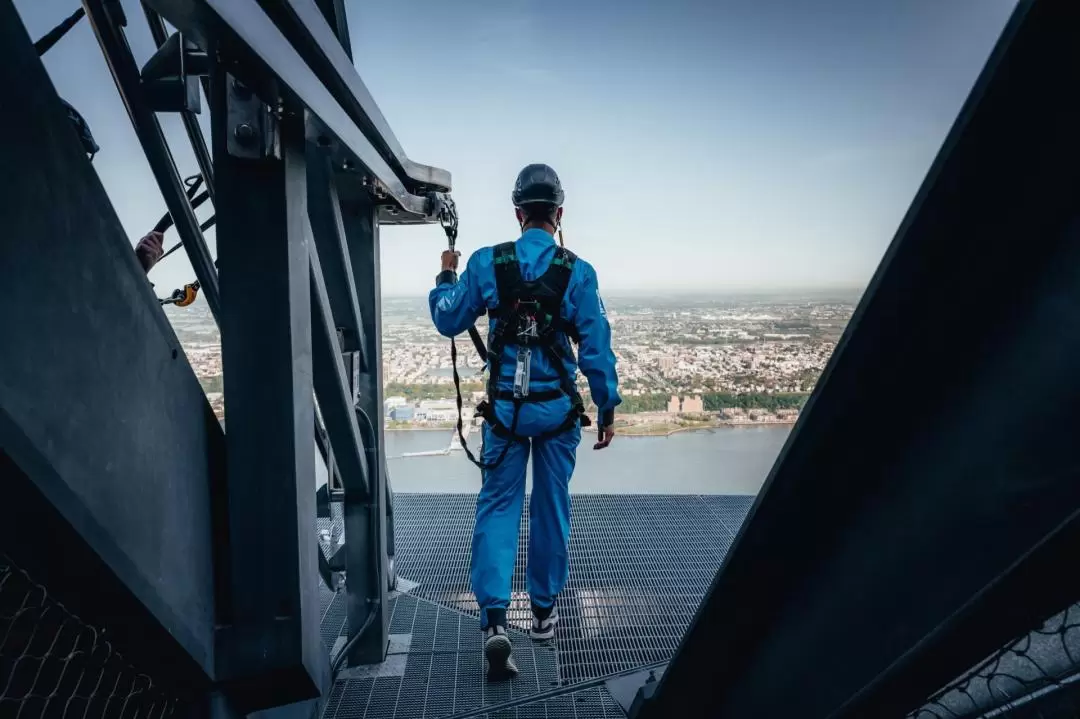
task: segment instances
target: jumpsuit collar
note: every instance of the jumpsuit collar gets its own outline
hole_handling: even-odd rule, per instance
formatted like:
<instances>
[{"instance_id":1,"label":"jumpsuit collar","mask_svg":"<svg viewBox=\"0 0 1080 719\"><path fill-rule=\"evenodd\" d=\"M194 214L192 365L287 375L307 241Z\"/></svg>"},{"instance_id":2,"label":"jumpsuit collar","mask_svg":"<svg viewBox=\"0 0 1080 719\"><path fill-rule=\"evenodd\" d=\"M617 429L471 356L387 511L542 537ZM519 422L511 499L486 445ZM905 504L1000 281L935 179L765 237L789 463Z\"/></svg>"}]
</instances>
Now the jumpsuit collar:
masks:
<instances>
[{"instance_id":1,"label":"jumpsuit collar","mask_svg":"<svg viewBox=\"0 0 1080 719\"><path fill-rule=\"evenodd\" d=\"M536 243L543 245L554 244L555 240L553 235L540 228L530 228L523 233L520 239L527 242Z\"/></svg>"}]
</instances>

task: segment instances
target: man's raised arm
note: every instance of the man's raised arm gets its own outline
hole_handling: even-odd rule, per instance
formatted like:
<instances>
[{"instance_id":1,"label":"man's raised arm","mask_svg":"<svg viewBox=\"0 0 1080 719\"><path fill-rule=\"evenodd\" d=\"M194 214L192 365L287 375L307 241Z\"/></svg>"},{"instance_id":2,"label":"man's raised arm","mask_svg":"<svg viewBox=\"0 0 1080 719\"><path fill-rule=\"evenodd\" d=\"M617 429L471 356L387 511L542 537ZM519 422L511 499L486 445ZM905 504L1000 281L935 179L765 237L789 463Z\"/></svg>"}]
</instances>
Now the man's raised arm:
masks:
<instances>
[{"instance_id":1,"label":"man's raised arm","mask_svg":"<svg viewBox=\"0 0 1080 719\"><path fill-rule=\"evenodd\" d=\"M471 257L467 267L459 279L456 274L460 253L448 251L442 253L442 270L436 278L437 286L429 292L429 306L433 322L440 333L447 337L454 337L473 326L485 307L479 283L472 279L478 274L469 270L478 261L476 253Z\"/></svg>"}]
</instances>

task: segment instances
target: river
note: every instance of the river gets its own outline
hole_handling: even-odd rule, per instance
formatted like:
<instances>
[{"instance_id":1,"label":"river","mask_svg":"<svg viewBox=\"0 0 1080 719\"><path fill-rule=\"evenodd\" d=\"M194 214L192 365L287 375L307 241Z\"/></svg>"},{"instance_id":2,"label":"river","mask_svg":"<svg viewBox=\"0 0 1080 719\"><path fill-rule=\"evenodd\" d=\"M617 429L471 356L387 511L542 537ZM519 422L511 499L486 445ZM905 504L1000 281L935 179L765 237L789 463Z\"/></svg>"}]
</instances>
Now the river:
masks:
<instances>
[{"instance_id":1,"label":"river","mask_svg":"<svg viewBox=\"0 0 1080 719\"><path fill-rule=\"evenodd\" d=\"M591 449L596 435L586 433L579 448L577 464L570 490L576 493L652 494L756 494L777 456L790 431L790 426L763 426L759 427L727 427L675 434L667 437L618 437L610 447L601 451ZM476 492L480 485L480 473L460 451L445 456L403 457L405 453L438 450L447 446L451 432L445 431L388 431L386 440L389 469L393 490L403 492ZM480 432L474 432L468 442L475 452Z\"/></svg>"}]
</instances>

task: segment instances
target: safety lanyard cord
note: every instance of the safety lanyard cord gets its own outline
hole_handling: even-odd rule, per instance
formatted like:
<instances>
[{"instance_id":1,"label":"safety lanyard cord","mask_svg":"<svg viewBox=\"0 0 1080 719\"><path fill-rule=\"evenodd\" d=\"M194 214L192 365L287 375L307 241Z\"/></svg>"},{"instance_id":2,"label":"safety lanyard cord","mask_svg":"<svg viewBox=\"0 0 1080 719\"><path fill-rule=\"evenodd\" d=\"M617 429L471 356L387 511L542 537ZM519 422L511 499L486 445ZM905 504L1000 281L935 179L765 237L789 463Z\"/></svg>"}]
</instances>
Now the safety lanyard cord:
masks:
<instances>
[{"instance_id":1,"label":"safety lanyard cord","mask_svg":"<svg viewBox=\"0 0 1080 719\"><path fill-rule=\"evenodd\" d=\"M456 392L457 418L457 433L463 450L469 460L481 470L492 470L498 467L506 457L512 443L517 441L516 430L519 416L520 402L515 402L514 410L511 425L509 429L510 437L506 442L501 452L495 461L490 463L485 463L475 457L466 443L463 430L463 403L460 386L460 379L457 367L457 355L456 342L451 337L451 357L454 383ZM494 398L488 398L492 402L490 409L494 417ZM496 371L493 366L491 372Z\"/></svg>"}]
</instances>

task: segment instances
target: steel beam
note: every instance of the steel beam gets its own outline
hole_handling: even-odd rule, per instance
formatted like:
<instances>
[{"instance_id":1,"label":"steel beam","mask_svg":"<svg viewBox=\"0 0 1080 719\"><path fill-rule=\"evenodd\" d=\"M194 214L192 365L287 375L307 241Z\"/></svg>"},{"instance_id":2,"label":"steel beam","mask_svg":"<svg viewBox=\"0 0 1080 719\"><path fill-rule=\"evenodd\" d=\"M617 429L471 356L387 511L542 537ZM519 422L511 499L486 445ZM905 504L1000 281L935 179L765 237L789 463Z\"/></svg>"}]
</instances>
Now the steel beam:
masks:
<instances>
[{"instance_id":1,"label":"steel beam","mask_svg":"<svg viewBox=\"0 0 1080 719\"><path fill-rule=\"evenodd\" d=\"M241 710L249 712L319 696L328 683L327 657L320 638L318 620L318 549L315 533L315 445L312 439L313 398L309 251L307 239L306 172L302 122L286 107L272 143L239 128L253 128L266 117L262 108L252 107L245 89L224 72L224 63L211 70L212 147L218 186L218 241L222 294L222 353L227 413L230 579L231 602L218 633L218 674ZM251 148L270 148L261 156L252 156Z\"/></svg>"},{"instance_id":2,"label":"steel beam","mask_svg":"<svg viewBox=\"0 0 1080 719\"><path fill-rule=\"evenodd\" d=\"M1080 594L1074 566L1076 544L1058 533L1080 507L1080 473L1076 460L1076 411L1080 398L1075 369L1080 343L1080 95L1065 89L1080 86L1080 66L1074 60L1075 39L1080 33L1080 6L1051 0L1030 0L1018 6L924 182L658 689L653 707L641 716L867 717L902 716L1025 628L1033 629Z\"/></svg>"},{"instance_id":3,"label":"steel beam","mask_svg":"<svg viewBox=\"0 0 1080 719\"><path fill-rule=\"evenodd\" d=\"M413 195L365 134L280 30L254 0L146 0L149 4L180 29L191 34L204 48L211 45L224 47L244 61L234 69L238 77L266 99L273 99L279 90L285 91L313 113L325 136L334 138L353 161L366 168L372 179L386 194L388 202L398 204L406 214L433 221L432 204L428 196ZM268 78L276 78L276 83L267 82Z\"/></svg>"},{"instance_id":4,"label":"steel beam","mask_svg":"<svg viewBox=\"0 0 1080 719\"><path fill-rule=\"evenodd\" d=\"M181 112L181 117L184 127L203 178L203 182L212 202L215 197L215 187L212 160L201 128L195 115L190 112ZM144 11L154 42L158 48L162 47L168 39L167 29L160 15L148 6L143 4Z\"/></svg>"},{"instance_id":5,"label":"steel beam","mask_svg":"<svg viewBox=\"0 0 1080 719\"><path fill-rule=\"evenodd\" d=\"M284 3L273 0L259 0L260 4L355 123L361 128L377 150L412 192L449 191L451 183L450 173L444 170L415 163L408 158L378 106L358 74L350 56L332 27L344 21L344 7L335 8L335 23L329 22L314 0L288 0Z\"/></svg>"},{"instance_id":6,"label":"steel beam","mask_svg":"<svg viewBox=\"0 0 1080 719\"><path fill-rule=\"evenodd\" d=\"M895 660L889 667L851 699L836 713L842 717L881 716L891 707L909 704L911 694L927 696L944 685L939 678L943 675L955 678L962 673L956 667L969 667L996 651L1011 639L1023 637L1054 614L1074 603L1080 595L1080 579L1074 571L1061 572L1062 563L1080 556L1080 509L1058 528L910 650ZM1075 663L1071 656L1051 657L1039 652L1040 668L1045 669L1058 662L1067 666ZM1061 696L1075 697L1078 687L1072 687ZM1025 596L1036 591L1036 597ZM992 634L986 627L995 627ZM1062 716L1048 712L1047 716Z\"/></svg>"},{"instance_id":7,"label":"steel beam","mask_svg":"<svg viewBox=\"0 0 1080 719\"><path fill-rule=\"evenodd\" d=\"M351 62L353 57L350 35L345 7L345 0L317 0L318 7L326 21L333 30L338 41L344 49Z\"/></svg>"},{"instance_id":8,"label":"steel beam","mask_svg":"<svg viewBox=\"0 0 1080 719\"><path fill-rule=\"evenodd\" d=\"M159 187L210 309L220 324L220 306L217 273L194 211L186 196L183 181L178 172L156 116L140 99L140 73L120 24L111 14L106 0L83 0L87 17L93 28L131 122Z\"/></svg>"},{"instance_id":9,"label":"steel beam","mask_svg":"<svg viewBox=\"0 0 1080 719\"><path fill-rule=\"evenodd\" d=\"M341 350L345 352L359 352L362 362L366 367L365 342L350 258L345 240L335 177L327 153L313 144L308 147L308 166L309 214L314 243L322 269L321 276L332 313L330 327L341 330Z\"/></svg>"},{"instance_id":10,"label":"steel beam","mask_svg":"<svg viewBox=\"0 0 1080 719\"><path fill-rule=\"evenodd\" d=\"M313 320L313 352L314 386L332 451L333 465L329 470L339 472L347 481L358 500L363 501L373 492L373 484L370 478L370 469L351 401L351 391L342 360L318 253L312 248L309 261L311 303Z\"/></svg>"},{"instance_id":11,"label":"steel beam","mask_svg":"<svg viewBox=\"0 0 1080 719\"><path fill-rule=\"evenodd\" d=\"M358 643L349 658L351 664L378 662L384 659L388 641L389 613L386 609L388 580L385 452L384 427L382 420L383 395L381 339L381 309L379 229L374 202L362 186L339 185L344 229L357 286L358 301L363 322L368 361L367 372L356 372L358 422L369 437L366 442L371 493L364 503L358 502L346 476L342 474L345 485L344 509L347 550L348 625L352 631L359 626L372 608L379 613L371 627ZM355 576L362 576L362 584L356 583ZM372 567L371 557L378 558Z\"/></svg>"}]
</instances>

